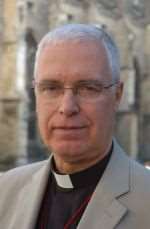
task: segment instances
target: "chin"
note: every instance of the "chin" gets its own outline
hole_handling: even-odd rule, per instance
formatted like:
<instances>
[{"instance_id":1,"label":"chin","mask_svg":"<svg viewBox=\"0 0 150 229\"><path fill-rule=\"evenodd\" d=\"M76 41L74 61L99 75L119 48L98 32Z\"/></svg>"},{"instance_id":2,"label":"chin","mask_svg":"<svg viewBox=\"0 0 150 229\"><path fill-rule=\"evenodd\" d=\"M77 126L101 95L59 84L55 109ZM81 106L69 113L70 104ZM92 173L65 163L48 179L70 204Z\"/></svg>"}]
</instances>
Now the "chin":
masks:
<instances>
[{"instance_id":1,"label":"chin","mask_svg":"<svg viewBox=\"0 0 150 229\"><path fill-rule=\"evenodd\" d=\"M71 144L63 144L51 145L52 152L61 158L65 159L67 161L73 162L75 160L80 160L84 158L85 158L85 154L86 150L81 147L81 144L73 144L69 143Z\"/></svg>"}]
</instances>

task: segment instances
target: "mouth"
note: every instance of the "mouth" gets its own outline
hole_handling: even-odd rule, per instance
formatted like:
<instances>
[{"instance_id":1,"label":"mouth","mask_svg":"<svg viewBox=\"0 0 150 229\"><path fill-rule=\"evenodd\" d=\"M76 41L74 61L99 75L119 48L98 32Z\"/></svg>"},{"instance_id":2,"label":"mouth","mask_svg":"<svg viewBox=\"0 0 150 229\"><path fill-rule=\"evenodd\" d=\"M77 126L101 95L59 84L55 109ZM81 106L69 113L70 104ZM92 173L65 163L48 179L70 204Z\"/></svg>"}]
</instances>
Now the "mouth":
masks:
<instances>
[{"instance_id":1,"label":"mouth","mask_svg":"<svg viewBox=\"0 0 150 229\"><path fill-rule=\"evenodd\" d=\"M57 133L68 134L76 134L79 133L77 134L85 132L85 129L88 127L86 126L56 126L52 128L53 131Z\"/></svg>"},{"instance_id":2,"label":"mouth","mask_svg":"<svg viewBox=\"0 0 150 229\"><path fill-rule=\"evenodd\" d=\"M54 129L58 130L56 129L61 130L65 130L63 131L67 130L65 131L70 130L78 130L86 128L85 126L57 126L52 128Z\"/></svg>"},{"instance_id":3,"label":"mouth","mask_svg":"<svg viewBox=\"0 0 150 229\"><path fill-rule=\"evenodd\" d=\"M87 129L86 131L87 127L85 126L69 126L63 125L65 126L57 126L53 127L52 132L53 130L53 136L57 138L57 140L73 141L78 140L83 138L83 136L87 135Z\"/></svg>"}]
</instances>

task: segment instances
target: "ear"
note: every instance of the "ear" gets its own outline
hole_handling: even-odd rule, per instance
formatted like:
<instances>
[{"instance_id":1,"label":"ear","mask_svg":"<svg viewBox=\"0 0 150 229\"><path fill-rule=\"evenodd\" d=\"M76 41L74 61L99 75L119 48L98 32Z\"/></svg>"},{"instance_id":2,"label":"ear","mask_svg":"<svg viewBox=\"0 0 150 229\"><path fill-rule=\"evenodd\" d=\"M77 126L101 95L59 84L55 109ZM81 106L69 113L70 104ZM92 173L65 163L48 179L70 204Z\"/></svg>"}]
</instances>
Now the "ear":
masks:
<instances>
[{"instance_id":1,"label":"ear","mask_svg":"<svg viewBox=\"0 0 150 229\"><path fill-rule=\"evenodd\" d=\"M37 102L36 97L36 90L35 86L36 84L34 78L32 81L32 88L34 93L35 105L35 112L37 112L37 109L36 100Z\"/></svg>"},{"instance_id":2,"label":"ear","mask_svg":"<svg viewBox=\"0 0 150 229\"><path fill-rule=\"evenodd\" d=\"M32 80L32 87L34 90L35 86L35 80Z\"/></svg>"},{"instance_id":3,"label":"ear","mask_svg":"<svg viewBox=\"0 0 150 229\"><path fill-rule=\"evenodd\" d=\"M36 86L35 88L36 84L35 80L32 80L32 86L31 86L34 92L34 93L36 97L36 88L35 90Z\"/></svg>"},{"instance_id":4,"label":"ear","mask_svg":"<svg viewBox=\"0 0 150 229\"><path fill-rule=\"evenodd\" d=\"M116 110L117 112L122 96L123 92L124 84L123 82L119 82L119 83L116 88L115 96L116 102Z\"/></svg>"}]
</instances>

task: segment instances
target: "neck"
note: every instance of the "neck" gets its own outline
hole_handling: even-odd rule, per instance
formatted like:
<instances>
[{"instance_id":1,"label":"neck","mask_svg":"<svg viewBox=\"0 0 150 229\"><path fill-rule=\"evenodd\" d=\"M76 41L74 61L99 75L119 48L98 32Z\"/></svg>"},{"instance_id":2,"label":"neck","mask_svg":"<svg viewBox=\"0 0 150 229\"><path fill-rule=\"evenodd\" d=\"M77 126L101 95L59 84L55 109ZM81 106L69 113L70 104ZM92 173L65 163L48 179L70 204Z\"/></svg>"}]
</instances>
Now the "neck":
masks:
<instances>
[{"instance_id":1,"label":"neck","mask_svg":"<svg viewBox=\"0 0 150 229\"><path fill-rule=\"evenodd\" d=\"M64 174L72 174L78 172L79 172L88 168L94 165L100 161L108 154L111 147L111 145L109 145L109 146L105 152L106 153L100 154L94 158L89 158L89 160L85 159L85 158L81 160L72 161L62 160L64 159L57 157L54 153L54 158L55 168L59 173Z\"/></svg>"}]
</instances>

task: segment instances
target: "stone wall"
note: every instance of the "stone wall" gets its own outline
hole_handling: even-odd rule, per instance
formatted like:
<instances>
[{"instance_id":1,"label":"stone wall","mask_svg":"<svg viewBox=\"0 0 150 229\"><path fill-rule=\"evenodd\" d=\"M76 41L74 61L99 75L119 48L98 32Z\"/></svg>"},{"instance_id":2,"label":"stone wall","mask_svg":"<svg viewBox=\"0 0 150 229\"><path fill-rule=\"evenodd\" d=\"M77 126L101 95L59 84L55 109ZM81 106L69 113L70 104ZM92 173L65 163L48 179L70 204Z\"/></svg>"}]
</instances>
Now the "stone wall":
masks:
<instances>
[{"instance_id":1,"label":"stone wall","mask_svg":"<svg viewBox=\"0 0 150 229\"><path fill-rule=\"evenodd\" d=\"M0 127L2 131L0 134L0 161L10 161L6 158L12 158L15 162L13 166L16 165L16 158L26 157L28 161L35 161L47 157L43 153L44 148L40 141L36 124L34 101L34 95L31 89L31 84L33 73L34 58L37 45L43 35L49 30L61 24L77 22L78 23L89 23L98 26L102 26L110 32L116 41L119 47L121 56L121 78L125 83L125 90L120 109L117 116L116 125L116 135L119 141L131 156L142 161L150 160L150 140L150 110L149 106L150 96L149 92L150 86L150 16L149 12L150 8L150 0L144 0L137 1L131 0L92 0L32 0L0 0L0 36L0 63L2 67L0 70L1 77L0 86ZM21 52L23 57L22 63L20 63L20 56ZM18 69L16 69L16 63L19 63ZM22 82L21 88L17 82ZM21 49L25 50L24 55ZM23 73L20 69L24 69Z\"/></svg>"},{"instance_id":2,"label":"stone wall","mask_svg":"<svg viewBox=\"0 0 150 229\"><path fill-rule=\"evenodd\" d=\"M3 22L3 0L0 0L0 66L2 66L2 58L3 44L3 25L4 27ZM1 71L1 67L0 70L0 75L2 75Z\"/></svg>"},{"instance_id":3,"label":"stone wall","mask_svg":"<svg viewBox=\"0 0 150 229\"><path fill-rule=\"evenodd\" d=\"M0 48L0 57L1 67L0 72L1 70L0 91L0 130L1 128L0 135L0 170L4 170L6 168L10 168L16 165L17 158L20 152L20 126L19 119L20 99L17 93L16 82L16 66L17 44L17 38L16 29L17 15L16 11L17 9L16 4L16 0L10 0L12 1L7 0L3 1L1 0L1 5L0 9L2 14L1 25L1 32L2 36Z\"/></svg>"}]
</instances>

